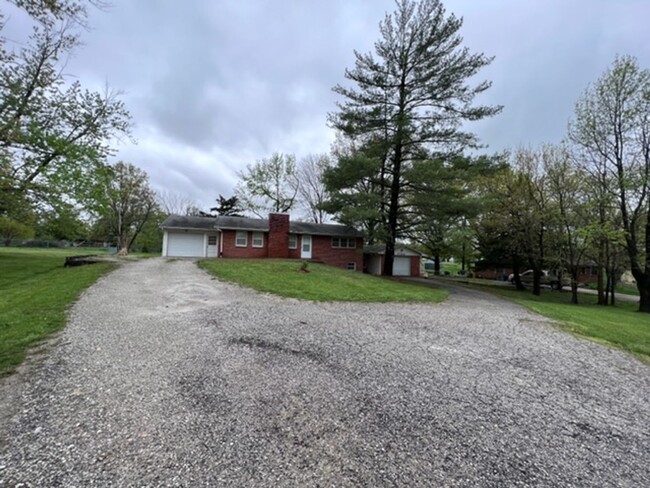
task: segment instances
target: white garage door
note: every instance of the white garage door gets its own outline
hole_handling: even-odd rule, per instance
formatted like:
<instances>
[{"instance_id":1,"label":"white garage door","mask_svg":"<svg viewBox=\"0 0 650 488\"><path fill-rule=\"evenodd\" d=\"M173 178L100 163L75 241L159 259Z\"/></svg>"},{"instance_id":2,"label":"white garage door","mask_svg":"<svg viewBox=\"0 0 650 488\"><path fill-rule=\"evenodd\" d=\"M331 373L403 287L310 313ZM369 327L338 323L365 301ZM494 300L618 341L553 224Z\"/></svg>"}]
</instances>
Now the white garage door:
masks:
<instances>
[{"instance_id":1,"label":"white garage door","mask_svg":"<svg viewBox=\"0 0 650 488\"><path fill-rule=\"evenodd\" d=\"M393 266L393 276L410 276L410 257L401 257L395 256Z\"/></svg>"},{"instance_id":2,"label":"white garage door","mask_svg":"<svg viewBox=\"0 0 650 488\"><path fill-rule=\"evenodd\" d=\"M167 243L167 256L182 257L204 257L204 239L202 234L178 233L169 233Z\"/></svg>"}]
</instances>

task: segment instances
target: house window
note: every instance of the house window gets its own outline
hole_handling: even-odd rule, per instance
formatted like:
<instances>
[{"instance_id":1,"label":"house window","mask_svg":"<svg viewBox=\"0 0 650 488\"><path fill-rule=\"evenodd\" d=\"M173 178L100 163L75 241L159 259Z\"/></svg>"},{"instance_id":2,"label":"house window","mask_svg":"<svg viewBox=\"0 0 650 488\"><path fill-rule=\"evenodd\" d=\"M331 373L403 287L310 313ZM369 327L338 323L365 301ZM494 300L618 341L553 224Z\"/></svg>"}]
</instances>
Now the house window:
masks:
<instances>
[{"instance_id":1,"label":"house window","mask_svg":"<svg viewBox=\"0 0 650 488\"><path fill-rule=\"evenodd\" d=\"M236 235L235 244L236 247L246 247L247 245L247 234L249 234L245 231L236 231Z\"/></svg>"},{"instance_id":2,"label":"house window","mask_svg":"<svg viewBox=\"0 0 650 488\"><path fill-rule=\"evenodd\" d=\"M211 246L215 246L217 243L217 236L213 235L209 235L211 236L208 236L208 245Z\"/></svg>"},{"instance_id":3,"label":"house window","mask_svg":"<svg viewBox=\"0 0 650 488\"><path fill-rule=\"evenodd\" d=\"M252 237L252 247L260 248L263 247L264 243L264 236L262 232L253 232Z\"/></svg>"},{"instance_id":4,"label":"house window","mask_svg":"<svg viewBox=\"0 0 650 488\"><path fill-rule=\"evenodd\" d=\"M356 263L354 262L350 262L348 263L347 264L347 269L349 270L356 271Z\"/></svg>"},{"instance_id":5,"label":"house window","mask_svg":"<svg viewBox=\"0 0 650 488\"><path fill-rule=\"evenodd\" d=\"M295 234L289 234L289 243L288 245L289 249L296 249L297 247L297 235Z\"/></svg>"},{"instance_id":6,"label":"house window","mask_svg":"<svg viewBox=\"0 0 650 488\"><path fill-rule=\"evenodd\" d=\"M349 248L353 249L356 248L356 238L340 237L332 237L332 248Z\"/></svg>"}]
</instances>

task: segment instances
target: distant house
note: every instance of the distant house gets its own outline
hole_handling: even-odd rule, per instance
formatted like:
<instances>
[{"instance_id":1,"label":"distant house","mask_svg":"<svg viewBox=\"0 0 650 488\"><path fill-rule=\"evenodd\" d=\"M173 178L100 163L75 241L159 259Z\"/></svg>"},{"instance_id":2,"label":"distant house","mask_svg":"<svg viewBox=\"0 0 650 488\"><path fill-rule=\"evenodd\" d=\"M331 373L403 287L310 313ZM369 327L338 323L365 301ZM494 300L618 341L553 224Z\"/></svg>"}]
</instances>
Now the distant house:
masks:
<instances>
[{"instance_id":1,"label":"distant house","mask_svg":"<svg viewBox=\"0 0 650 488\"><path fill-rule=\"evenodd\" d=\"M421 265L423 255L420 253L400 244L396 244L393 265L393 276L421 276L422 272ZM376 275L382 275L383 271L385 251L385 244L379 245L369 245L364 247L364 271Z\"/></svg>"},{"instance_id":2,"label":"distant house","mask_svg":"<svg viewBox=\"0 0 650 488\"><path fill-rule=\"evenodd\" d=\"M363 234L355 229L341 225L292 222L288 214L270 213L268 219L257 219L241 217L192 217L171 215L160 225L164 231L162 255L169 257L228 258L287 258L312 260L347 269L361 271L363 267Z\"/></svg>"}]
</instances>

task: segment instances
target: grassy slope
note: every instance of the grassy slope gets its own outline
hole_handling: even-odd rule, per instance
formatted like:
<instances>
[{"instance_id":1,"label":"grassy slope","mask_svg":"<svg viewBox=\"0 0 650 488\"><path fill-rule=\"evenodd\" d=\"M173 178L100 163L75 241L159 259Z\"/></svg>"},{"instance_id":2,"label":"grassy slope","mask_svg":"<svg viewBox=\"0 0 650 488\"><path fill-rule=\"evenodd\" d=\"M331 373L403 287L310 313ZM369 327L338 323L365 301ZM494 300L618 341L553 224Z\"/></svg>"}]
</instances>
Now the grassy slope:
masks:
<instances>
[{"instance_id":1,"label":"grassy slope","mask_svg":"<svg viewBox=\"0 0 650 488\"><path fill-rule=\"evenodd\" d=\"M616 285L615 290L616 293L627 294L637 296L639 295L638 289L635 285L625 284L620 283ZM597 289L597 282L586 282L587 289L588 288L595 290Z\"/></svg>"},{"instance_id":2,"label":"grassy slope","mask_svg":"<svg viewBox=\"0 0 650 488\"><path fill-rule=\"evenodd\" d=\"M633 353L646 362L650 362L650 315L637 312L638 304L630 302L619 301L615 307L596 305L596 296L583 294L579 295L580 305L570 304L570 293L544 290L539 298L528 292L519 292L511 288L484 285L480 288L510 299L525 306L531 310L545 316L559 321L563 329L575 334L603 343L615 346Z\"/></svg>"},{"instance_id":3,"label":"grassy slope","mask_svg":"<svg viewBox=\"0 0 650 488\"><path fill-rule=\"evenodd\" d=\"M448 295L445 290L418 285L401 283L335 267L312 263L308 265L309 273L298 272L301 262L296 260L256 259L213 259L200 261L200 266L220 278L262 291L295 298L320 301L398 302L413 301L437 302L442 300Z\"/></svg>"},{"instance_id":4,"label":"grassy slope","mask_svg":"<svg viewBox=\"0 0 650 488\"><path fill-rule=\"evenodd\" d=\"M65 257L71 255L99 253L92 249L42 249L0 248L0 372L20 363L24 359L26 348L64 326L68 305L74 301L82 290L91 284L101 275L114 266L104 263L68 268L63 267Z\"/></svg>"}]
</instances>

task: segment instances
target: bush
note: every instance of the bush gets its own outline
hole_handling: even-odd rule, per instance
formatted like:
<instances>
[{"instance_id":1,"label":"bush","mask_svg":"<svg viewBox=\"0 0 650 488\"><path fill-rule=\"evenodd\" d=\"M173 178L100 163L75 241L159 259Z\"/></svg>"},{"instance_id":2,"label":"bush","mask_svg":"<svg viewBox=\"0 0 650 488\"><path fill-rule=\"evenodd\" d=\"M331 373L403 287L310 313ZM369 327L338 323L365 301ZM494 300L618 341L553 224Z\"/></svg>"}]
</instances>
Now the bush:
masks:
<instances>
[{"instance_id":1,"label":"bush","mask_svg":"<svg viewBox=\"0 0 650 488\"><path fill-rule=\"evenodd\" d=\"M28 238L34 236L34 230L32 227L12 219L6 216L0 216L0 236L4 241L6 246L10 246L12 239L23 238Z\"/></svg>"}]
</instances>

